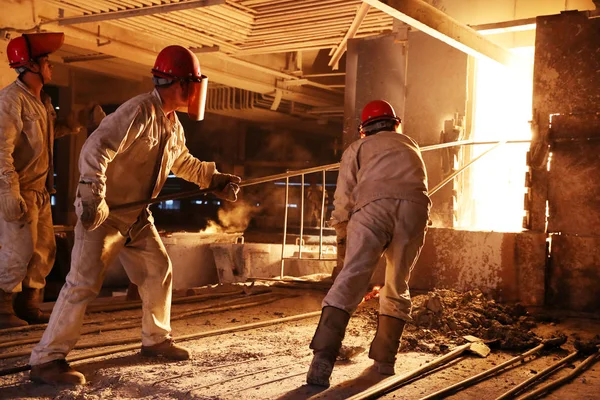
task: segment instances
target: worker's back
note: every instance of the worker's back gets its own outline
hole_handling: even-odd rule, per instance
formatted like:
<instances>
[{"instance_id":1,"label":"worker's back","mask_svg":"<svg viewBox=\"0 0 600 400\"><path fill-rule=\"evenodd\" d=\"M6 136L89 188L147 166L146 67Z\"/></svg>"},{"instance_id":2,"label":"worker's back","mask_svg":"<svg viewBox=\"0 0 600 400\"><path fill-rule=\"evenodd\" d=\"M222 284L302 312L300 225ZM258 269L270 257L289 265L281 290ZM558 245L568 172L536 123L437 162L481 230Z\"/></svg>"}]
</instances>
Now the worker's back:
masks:
<instances>
[{"instance_id":1,"label":"worker's back","mask_svg":"<svg viewBox=\"0 0 600 400\"><path fill-rule=\"evenodd\" d=\"M345 203L346 207L351 203L351 211L355 211L372 201L384 198L393 198L407 200L426 205L430 205L430 200L427 194L427 178L426 169L417 144L409 136L391 131L382 131L352 143L344 153L334 203ZM347 196L351 197L349 202L343 198Z\"/></svg>"}]
</instances>

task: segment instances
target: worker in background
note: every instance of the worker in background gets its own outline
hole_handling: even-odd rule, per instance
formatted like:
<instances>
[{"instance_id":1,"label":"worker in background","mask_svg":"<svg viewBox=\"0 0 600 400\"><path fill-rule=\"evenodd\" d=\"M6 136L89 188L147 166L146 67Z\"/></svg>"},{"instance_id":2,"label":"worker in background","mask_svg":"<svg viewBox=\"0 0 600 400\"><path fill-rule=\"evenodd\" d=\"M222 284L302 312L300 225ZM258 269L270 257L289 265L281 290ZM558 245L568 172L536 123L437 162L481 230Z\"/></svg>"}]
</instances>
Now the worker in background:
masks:
<instances>
[{"instance_id":1,"label":"worker in background","mask_svg":"<svg viewBox=\"0 0 600 400\"><path fill-rule=\"evenodd\" d=\"M321 211L323 204L323 194L325 197L325 207L323 211L325 212L328 201L328 195L327 191L323 191L323 187L319 188L316 182L316 177L313 176L311 179L311 183L307 191L306 197L308 205L308 223L312 226L320 228L321 222Z\"/></svg>"},{"instance_id":2,"label":"worker in background","mask_svg":"<svg viewBox=\"0 0 600 400\"><path fill-rule=\"evenodd\" d=\"M315 352L307 377L307 383L329 387L331 373L343 339L348 322L368 289L369 282L380 257L385 253L386 261L385 283L380 294L380 306L377 331L369 352L369 357L374 360L374 367L380 374L393 375L396 356L405 324L411 321L411 302L408 285L410 273L418 257L424 241L430 206L425 166L418 146L412 139L401 133L401 123L390 104L378 99L367 104L362 112L360 130L361 139L351 144L343 154L334 199L333 223L339 239L346 238L345 261L342 270L324 299L321 317L310 347Z\"/></svg>"},{"instance_id":3,"label":"worker in background","mask_svg":"<svg viewBox=\"0 0 600 400\"><path fill-rule=\"evenodd\" d=\"M76 226L71 268L54 308L47 328L40 342L33 350L30 361L31 369L30 377L33 381L51 384L85 384L85 376L72 368L64 360L79 338L86 307L98 294L101 288L105 270L118 257L132 282L138 286L142 302L142 355L173 360L186 360L191 356L188 350L175 344L171 338L170 315L172 288L172 266L147 206L110 211L114 206L156 197L161 190L170 171L202 188L214 188L216 195L226 200L236 201L240 177L218 172L213 162L202 162L192 156L186 146L183 128L175 112L187 108L188 115L195 120L203 119L207 79L201 72L198 60L192 52L182 46L168 46L159 53L152 71L155 90L130 99L105 118L83 146L79 161L80 178L75 203L78 221Z\"/></svg>"},{"instance_id":4,"label":"worker in background","mask_svg":"<svg viewBox=\"0 0 600 400\"><path fill-rule=\"evenodd\" d=\"M23 35L12 39L7 46L8 63L18 74L18 78L0 91L0 329L48 322L49 315L40 311L39 304L43 299L45 280L54 263L56 250L51 209L50 194L54 193L53 148L55 138L79 132L81 127L72 113L65 123L55 121L57 116L50 98L42 89L52 78L52 66L48 58L49 54L58 50L64 41L64 33L38 33ZM13 293L16 293L13 306Z\"/></svg>"}]
</instances>

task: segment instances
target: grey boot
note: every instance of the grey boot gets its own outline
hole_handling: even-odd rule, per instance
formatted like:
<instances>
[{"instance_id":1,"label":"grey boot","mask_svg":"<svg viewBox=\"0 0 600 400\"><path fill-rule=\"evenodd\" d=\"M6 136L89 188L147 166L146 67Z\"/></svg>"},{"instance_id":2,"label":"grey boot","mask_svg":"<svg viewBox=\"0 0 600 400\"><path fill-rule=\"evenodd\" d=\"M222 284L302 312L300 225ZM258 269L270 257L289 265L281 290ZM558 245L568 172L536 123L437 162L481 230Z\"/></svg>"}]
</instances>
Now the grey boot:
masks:
<instances>
[{"instance_id":1,"label":"grey boot","mask_svg":"<svg viewBox=\"0 0 600 400\"><path fill-rule=\"evenodd\" d=\"M346 328L350 318L350 314L343 310L329 306L323 308L319 324L309 347L315 352L307 376L307 384L329 387L330 383L330 378L336 358L339 352L345 333Z\"/></svg>"},{"instance_id":2,"label":"grey boot","mask_svg":"<svg viewBox=\"0 0 600 400\"><path fill-rule=\"evenodd\" d=\"M375 360L375 365L380 373L386 375L395 375L394 367L397 353L399 349L401 339L405 325L405 321L400 319L385 315L380 314L378 320L378 326L376 334L369 351L369 358Z\"/></svg>"},{"instance_id":3,"label":"grey boot","mask_svg":"<svg viewBox=\"0 0 600 400\"><path fill-rule=\"evenodd\" d=\"M17 317L13 308L12 299L12 293L0 290L0 329L10 328L23 326L27 326L29 324L27 322Z\"/></svg>"},{"instance_id":4,"label":"grey boot","mask_svg":"<svg viewBox=\"0 0 600 400\"><path fill-rule=\"evenodd\" d=\"M22 292L18 293L15 297L14 307L16 315L30 324L41 324L48 323L50 316L50 314L42 312L39 308L39 304L43 302L43 290L24 287L23 288Z\"/></svg>"}]
</instances>

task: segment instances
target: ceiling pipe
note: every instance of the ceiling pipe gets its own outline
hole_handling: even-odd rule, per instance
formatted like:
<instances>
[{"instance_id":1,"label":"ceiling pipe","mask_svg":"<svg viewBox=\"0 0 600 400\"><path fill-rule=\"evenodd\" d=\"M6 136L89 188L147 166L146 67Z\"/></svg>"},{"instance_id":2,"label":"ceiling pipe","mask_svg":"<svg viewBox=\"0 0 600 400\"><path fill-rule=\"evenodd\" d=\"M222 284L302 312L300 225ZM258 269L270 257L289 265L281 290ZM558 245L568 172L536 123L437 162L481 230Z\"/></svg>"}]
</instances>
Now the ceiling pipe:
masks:
<instances>
[{"instance_id":1,"label":"ceiling pipe","mask_svg":"<svg viewBox=\"0 0 600 400\"><path fill-rule=\"evenodd\" d=\"M353 21L352 22L350 27L346 33L344 37L338 46L334 51L332 56L328 64L334 70L339 69L339 62L341 58L345 52L347 48L347 41L354 37L360 27L368 12L370 8L370 5L366 3L362 3L357 11Z\"/></svg>"}]
</instances>

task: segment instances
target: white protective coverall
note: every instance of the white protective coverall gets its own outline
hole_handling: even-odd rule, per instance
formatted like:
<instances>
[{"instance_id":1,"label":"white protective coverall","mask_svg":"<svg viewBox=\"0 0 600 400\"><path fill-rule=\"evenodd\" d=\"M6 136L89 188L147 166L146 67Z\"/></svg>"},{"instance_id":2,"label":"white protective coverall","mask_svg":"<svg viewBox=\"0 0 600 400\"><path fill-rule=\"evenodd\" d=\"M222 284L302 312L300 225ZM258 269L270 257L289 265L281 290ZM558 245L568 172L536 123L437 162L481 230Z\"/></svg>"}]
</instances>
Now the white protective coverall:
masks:
<instances>
[{"instance_id":1,"label":"white protective coverall","mask_svg":"<svg viewBox=\"0 0 600 400\"><path fill-rule=\"evenodd\" d=\"M133 209L111 211L106 221L95 230L87 231L79 220L75 228L75 242L72 254L71 268L52 313L49 324L40 342L31 353L30 366L65 358L78 340L87 304L96 297L101 288L105 270L118 257L133 284L138 285L143 304L142 331L143 346L151 346L162 342L170 337L170 315L172 284L172 269L169 257L154 225L152 216L146 206ZM186 146L183 128L174 112L168 118L163 111L159 94L155 90L129 100L104 119L96 130L87 140L80 155L79 166L82 181L93 182L98 193L106 193L106 200L109 207L157 196L164 184L170 171L202 188L208 187L216 170L214 163L200 161L191 155Z\"/></svg>"},{"instance_id":2,"label":"white protective coverall","mask_svg":"<svg viewBox=\"0 0 600 400\"><path fill-rule=\"evenodd\" d=\"M56 124L56 113L48 96L42 92L42 101L32 94L23 82L17 80L0 91L0 195L22 196L28 209L20 219L7 222L4 216L0 216L0 289L6 292L20 292L23 286L35 289L45 288L45 279L54 264L56 248L53 227L49 192L53 194L53 146L55 138L78 132L78 128L71 128L64 124Z\"/></svg>"},{"instance_id":3,"label":"white protective coverall","mask_svg":"<svg viewBox=\"0 0 600 400\"><path fill-rule=\"evenodd\" d=\"M427 194L427 174L418 146L409 136L391 131L382 131L352 143L343 154L334 199L335 208L332 214L332 224L337 228L347 223L347 236L345 260L343 268L323 301L323 307L332 306L352 314L366 293L372 275L380 257L385 252L386 261L385 284L380 293L380 314L410 321L411 304L408 283L411 271L423 245L431 201Z\"/></svg>"}]
</instances>

